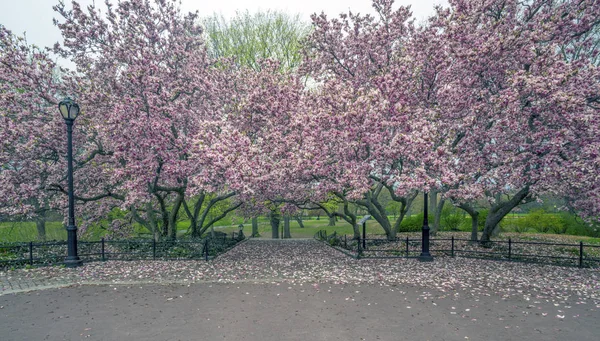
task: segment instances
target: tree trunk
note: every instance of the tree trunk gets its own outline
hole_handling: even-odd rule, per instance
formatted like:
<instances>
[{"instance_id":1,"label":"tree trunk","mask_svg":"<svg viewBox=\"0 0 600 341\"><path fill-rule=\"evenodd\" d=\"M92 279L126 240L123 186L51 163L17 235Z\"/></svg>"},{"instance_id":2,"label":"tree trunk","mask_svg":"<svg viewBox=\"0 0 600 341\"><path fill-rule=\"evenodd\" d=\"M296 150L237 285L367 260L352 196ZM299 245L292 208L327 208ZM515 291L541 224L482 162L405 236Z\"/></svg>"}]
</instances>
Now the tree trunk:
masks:
<instances>
[{"instance_id":1,"label":"tree trunk","mask_svg":"<svg viewBox=\"0 0 600 341\"><path fill-rule=\"evenodd\" d=\"M400 213L398 217L395 221L393 231L394 229L394 234L393 238L395 239L395 235L400 229L401 223L406 215L410 209L414 200L417 196L419 192L413 192L415 193L406 197L401 197L393 196L392 199L400 203L400 208L399 213Z\"/></svg>"},{"instance_id":2,"label":"tree trunk","mask_svg":"<svg viewBox=\"0 0 600 341\"><path fill-rule=\"evenodd\" d=\"M333 215L329 217L329 221L328 226L335 226L336 224L335 216Z\"/></svg>"},{"instance_id":3,"label":"tree trunk","mask_svg":"<svg viewBox=\"0 0 600 341\"><path fill-rule=\"evenodd\" d=\"M183 200L183 195L182 193L178 193L169 215L169 225L168 227L169 239L173 241L177 239L177 221L178 213L181 207Z\"/></svg>"},{"instance_id":4,"label":"tree trunk","mask_svg":"<svg viewBox=\"0 0 600 341\"><path fill-rule=\"evenodd\" d=\"M191 238L195 239L200 237L199 234L199 230L197 224L197 220L195 219L191 219L190 222Z\"/></svg>"},{"instance_id":5,"label":"tree trunk","mask_svg":"<svg viewBox=\"0 0 600 341\"><path fill-rule=\"evenodd\" d=\"M473 242L477 242L478 240L478 218L479 212L475 212L475 214L473 215L471 215L472 224L471 237L471 241Z\"/></svg>"},{"instance_id":6,"label":"tree trunk","mask_svg":"<svg viewBox=\"0 0 600 341\"><path fill-rule=\"evenodd\" d=\"M430 232L432 234L431 235L435 236L440 229L441 216L445 202L445 199L440 199L440 200L436 202L436 205L432 211L433 213L434 211L434 223Z\"/></svg>"},{"instance_id":7,"label":"tree trunk","mask_svg":"<svg viewBox=\"0 0 600 341\"><path fill-rule=\"evenodd\" d=\"M45 217L43 216L41 217L37 217L35 221L36 223L37 232L38 236L38 240L42 241L46 241L46 224Z\"/></svg>"},{"instance_id":8,"label":"tree trunk","mask_svg":"<svg viewBox=\"0 0 600 341\"><path fill-rule=\"evenodd\" d=\"M300 228L304 228L305 227L303 223L302 216L303 215L298 215L294 217L295 219L298 223Z\"/></svg>"},{"instance_id":9,"label":"tree trunk","mask_svg":"<svg viewBox=\"0 0 600 341\"><path fill-rule=\"evenodd\" d=\"M258 237L259 234L258 229L258 218L256 217L252 217L252 237Z\"/></svg>"},{"instance_id":10,"label":"tree trunk","mask_svg":"<svg viewBox=\"0 0 600 341\"><path fill-rule=\"evenodd\" d=\"M284 231L284 238L293 238L291 237L290 228L290 217L287 213L285 216L284 214L284 227L283 225Z\"/></svg>"},{"instance_id":11,"label":"tree trunk","mask_svg":"<svg viewBox=\"0 0 600 341\"><path fill-rule=\"evenodd\" d=\"M272 238L275 239L279 239L279 229L280 219L281 217L279 212L275 209L276 210L271 210L270 215L270 222L272 230Z\"/></svg>"},{"instance_id":12,"label":"tree trunk","mask_svg":"<svg viewBox=\"0 0 600 341\"><path fill-rule=\"evenodd\" d=\"M151 231L152 229L153 239L157 242L161 240L162 235L159 228L156 218L154 214L152 205L149 201L146 205L146 220L148 221Z\"/></svg>"},{"instance_id":13,"label":"tree trunk","mask_svg":"<svg viewBox=\"0 0 600 341\"><path fill-rule=\"evenodd\" d=\"M429 211L432 212L436 212L438 205L438 195L437 191L433 190L432 190L429 195Z\"/></svg>"},{"instance_id":14,"label":"tree trunk","mask_svg":"<svg viewBox=\"0 0 600 341\"><path fill-rule=\"evenodd\" d=\"M368 211L373 218L381 225L385 232L388 240L392 241L396 239L396 228L392 228L391 224L388 217L385 213L385 211L381 206L378 201L372 198L366 199L371 203L367 207Z\"/></svg>"},{"instance_id":15,"label":"tree trunk","mask_svg":"<svg viewBox=\"0 0 600 341\"><path fill-rule=\"evenodd\" d=\"M165 199L160 196L161 195L155 194L159 202L160 209L161 215L161 219L162 225L159 230L161 235L161 239L165 239L168 238L169 234L169 215L164 200Z\"/></svg>"},{"instance_id":16,"label":"tree trunk","mask_svg":"<svg viewBox=\"0 0 600 341\"><path fill-rule=\"evenodd\" d=\"M478 240L478 218L479 212L476 210L470 205L466 203L464 203L457 206L460 208L470 215L472 223L471 238L471 242L477 242Z\"/></svg>"},{"instance_id":17,"label":"tree trunk","mask_svg":"<svg viewBox=\"0 0 600 341\"><path fill-rule=\"evenodd\" d=\"M491 207L486 218L483 232L480 240L482 244L487 244L491 239L492 234L494 230L497 226L500 221L514 208L521 204L524 199L529 195L529 186L526 186L514 195L510 200L506 201L497 201L496 204Z\"/></svg>"},{"instance_id":18,"label":"tree trunk","mask_svg":"<svg viewBox=\"0 0 600 341\"><path fill-rule=\"evenodd\" d=\"M202 226L199 226L199 222L198 220L200 213L201 208L203 203L205 199L205 194L201 193L198 198L193 208L193 212L189 212L187 205L184 200L184 207L188 213L188 216L190 220L190 224L191 236L194 240L201 237L201 230Z\"/></svg>"}]
</instances>

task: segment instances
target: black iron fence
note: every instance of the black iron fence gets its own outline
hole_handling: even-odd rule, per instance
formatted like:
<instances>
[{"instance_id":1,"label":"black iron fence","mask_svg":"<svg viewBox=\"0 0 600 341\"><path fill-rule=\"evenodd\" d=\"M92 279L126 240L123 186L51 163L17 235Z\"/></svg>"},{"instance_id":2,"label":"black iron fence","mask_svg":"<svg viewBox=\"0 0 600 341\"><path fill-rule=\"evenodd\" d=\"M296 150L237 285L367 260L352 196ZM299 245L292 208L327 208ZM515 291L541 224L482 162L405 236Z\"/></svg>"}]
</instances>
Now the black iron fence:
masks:
<instances>
[{"instance_id":1,"label":"black iron fence","mask_svg":"<svg viewBox=\"0 0 600 341\"><path fill-rule=\"evenodd\" d=\"M193 240L157 241L153 239L129 240L111 240L103 239L96 241L78 241L78 255L84 261L129 260L169 260L202 259L209 260L226 251L245 238L242 234L234 232L230 235L221 234L213 238L209 237ZM27 264L45 265L62 263L67 254L67 241L62 241L52 242L4 243L0 244L0 267Z\"/></svg>"},{"instance_id":2,"label":"black iron fence","mask_svg":"<svg viewBox=\"0 0 600 341\"><path fill-rule=\"evenodd\" d=\"M510 261L545 263L567 266L590 267L600 266L600 245L577 243L559 243L515 240L494 240L483 245L477 242L473 243L470 239L452 238L430 238L430 253L435 257L463 257ZM383 238L352 239L345 235L328 234L324 229L315 234L315 239L325 241L330 245L344 251L356 258L416 258L420 255L422 243L421 239L407 237L390 240Z\"/></svg>"}]
</instances>

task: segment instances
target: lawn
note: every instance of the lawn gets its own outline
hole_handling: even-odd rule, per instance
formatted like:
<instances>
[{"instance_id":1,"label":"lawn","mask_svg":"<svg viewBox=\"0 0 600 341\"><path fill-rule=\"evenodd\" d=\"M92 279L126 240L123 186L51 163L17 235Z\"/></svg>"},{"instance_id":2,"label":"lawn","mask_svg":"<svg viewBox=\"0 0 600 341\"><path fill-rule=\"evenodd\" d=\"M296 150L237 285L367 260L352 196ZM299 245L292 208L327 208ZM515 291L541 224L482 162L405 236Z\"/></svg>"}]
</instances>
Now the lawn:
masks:
<instances>
[{"instance_id":1,"label":"lawn","mask_svg":"<svg viewBox=\"0 0 600 341\"><path fill-rule=\"evenodd\" d=\"M326 230L328 234L336 233L342 235L353 235L352 227L344 221L338 221L335 226L327 226L329 221L326 217L322 217L318 220L313 217L303 220L305 228L301 228L296 220L290 220L291 234L293 238L311 238L320 230ZM0 226L0 242L22 242L37 241L37 230L34 222L2 222ZM600 242L600 238L595 238L580 236L545 234L538 234L532 228L529 232L517 234L510 230L504 232L499 238L506 239L510 235L517 235L524 239L530 238L536 240L543 236L550 238L556 238L565 239L595 243ZM216 223L215 230L227 233L237 232L239 224L244 224L244 233L249 236L252 230L250 219L245 220L235 216L229 216ZM47 240L66 240L67 234L62 222L56 221L46 223L46 230ZM262 237L271 238L271 227L267 217L259 217L259 232ZM82 239L91 240L98 240L107 232L103 229L97 227L88 229ZM370 219L367 223L367 235L381 235L385 233L376 221ZM178 235L184 236L189 228L189 221L179 221L178 226ZM135 229L138 237L146 238L150 237L149 231L139 225ZM468 224L462 224L468 228L453 233L457 236L463 234L467 239L470 229L470 220ZM283 222L280 227L280 234L282 229Z\"/></svg>"},{"instance_id":2,"label":"lawn","mask_svg":"<svg viewBox=\"0 0 600 341\"><path fill-rule=\"evenodd\" d=\"M335 231L339 234L352 234L352 229L350 225L343 221L337 222L335 227L328 227L328 219L323 217L319 220L313 219L304 221L305 228L300 228L298 223L294 220L290 221L290 225L292 237L297 238L312 238L318 230L325 229L329 235ZM0 242L22 242L37 241L37 230L34 222L4 222L0 224ZM252 227L250 219L245 222L242 218L232 218L228 217L216 223L215 230L227 233L237 232L239 224L244 223L244 233L250 236ZM46 240L66 240L67 236L65 228L62 222L56 221L46 223ZM268 220L265 216L259 219L259 233L264 237L271 237L271 228ZM101 238L106 232L100 228L90 228L81 239L96 240ZM367 233L372 234L382 234L384 230L374 221L369 221L367 225ZM189 221L180 221L178 224L179 235L185 235L189 227ZM150 232L140 226L136 226L136 233L142 237L148 237ZM282 222L280 230L281 231L283 224Z\"/></svg>"}]
</instances>

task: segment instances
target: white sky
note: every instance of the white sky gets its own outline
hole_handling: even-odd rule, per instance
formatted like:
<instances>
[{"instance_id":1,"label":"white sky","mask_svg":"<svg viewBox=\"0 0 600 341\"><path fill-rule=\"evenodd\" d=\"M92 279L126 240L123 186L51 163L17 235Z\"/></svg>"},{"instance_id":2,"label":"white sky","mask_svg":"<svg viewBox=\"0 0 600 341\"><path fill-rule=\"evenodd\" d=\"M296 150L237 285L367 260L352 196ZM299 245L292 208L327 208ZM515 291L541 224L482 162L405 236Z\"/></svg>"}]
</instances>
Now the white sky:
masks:
<instances>
[{"instance_id":1,"label":"white sky","mask_svg":"<svg viewBox=\"0 0 600 341\"><path fill-rule=\"evenodd\" d=\"M291 14L299 13L307 22L310 22L310 14L323 11L330 17L337 17L339 13L351 10L356 13L373 13L370 0L253 0L249 1L239 0L214 0L210 1L196 0L180 0L182 9L187 12L198 10L201 16L209 16L215 12L223 14L227 18L233 16L237 10L255 12L259 10L273 9L285 11ZM58 17L51 7L59 0L0 0L0 23L18 35L26 34L28 42L39 46L51 46L56 42L62 40L59 32L52 22L53 18ZM396 0L395 8L401 5L411 5L414 17L419 21L423 20L433 13L433 7L437 4L447 5L447 0ZM79 3L86 6L94 2L94 0L78 0ZM95 0L97 6L104 6L104 0ZM69 0L65 0L65 4L71 2ZM110 0L115 4L117 0Z\"/></svg>"}]
</instances>

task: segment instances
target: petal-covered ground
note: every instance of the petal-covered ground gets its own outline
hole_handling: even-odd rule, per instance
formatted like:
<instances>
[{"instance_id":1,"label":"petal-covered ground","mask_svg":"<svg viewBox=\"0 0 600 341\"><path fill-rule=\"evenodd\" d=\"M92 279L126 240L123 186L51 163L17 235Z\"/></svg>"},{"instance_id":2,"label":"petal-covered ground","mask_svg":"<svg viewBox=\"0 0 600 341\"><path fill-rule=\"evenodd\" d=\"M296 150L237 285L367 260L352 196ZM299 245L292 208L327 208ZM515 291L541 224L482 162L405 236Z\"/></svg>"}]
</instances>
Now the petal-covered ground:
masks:
<instances>
[{"instance_id":1,"label":"petal-covered ground","mask_svg":"<svg viewBox=\"0 0 600 341\"><path fill-rule=\"evenodd\" d=\"M600 316L600 274L598 270L446 257L427 264L414 259L353 259L323 243L312 240L248 240L212 261L121 261L93 262L76 269L49 267L16 270L0 273L4 294L0 296L0 326L8 340L35 339L148 340L194 340L198 339L267 340L418 340L434 339L459 340L542 340L593 339L600 330L596 322Z\"/></svg>"},{"instance_id":2,"label":"petal-covered ground","mask_svg":"<svg viewBox=\"0 0 600 341\"><path fill-rule=\"evenodd\" d=\"M528 300L547 300L560 303L567 300L578 303L600 304L600 271L596 269L585 269L460 258L437 258L433 263L423 263L413 259L367 259L355 260L324 244L313 240L250 240L239 245L213 261L115 261L87 263L76 269L57 267L47 267L0 272L0 282L6 292L9 283L42 283L57 281L64 283L173 283L216 282L230 283L242 282L284 282L300 284L307 283L398 285L407 285L437 290L450 293L458 292L464 295L479 296L518 297Z\"/></svg>"}]
</instances>

